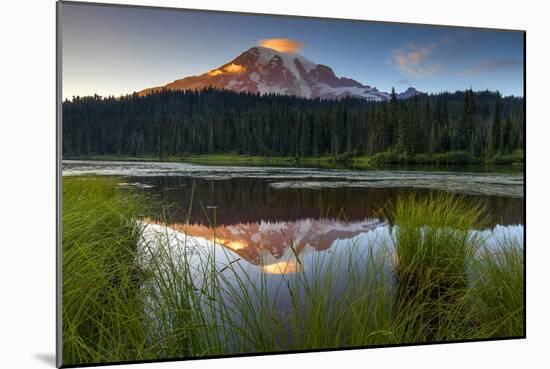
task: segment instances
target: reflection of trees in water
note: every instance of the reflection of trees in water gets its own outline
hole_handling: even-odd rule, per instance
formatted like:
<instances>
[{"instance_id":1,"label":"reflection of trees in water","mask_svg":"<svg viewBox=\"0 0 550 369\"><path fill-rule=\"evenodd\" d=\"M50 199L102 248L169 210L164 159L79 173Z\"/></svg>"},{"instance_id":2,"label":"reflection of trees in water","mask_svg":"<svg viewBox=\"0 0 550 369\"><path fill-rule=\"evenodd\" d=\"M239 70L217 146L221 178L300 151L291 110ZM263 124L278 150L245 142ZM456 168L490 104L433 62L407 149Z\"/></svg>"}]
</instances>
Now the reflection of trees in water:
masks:
<instances>
[{"instance_id":1,"label":"reflection of trees in water","mask_svg":"<svg viewBox=\"0 0 550 369\"><path fill-rule=\"evenodd\" d=\"M524 199L490 196L492 197L484 197L483 200L485 203L491 217L491 225L498 224L504 225L515 224L524 224Z\"/></svg>"},{"instance_id":2,"label":"reflection of trees in water","mask_svg":"<svg viewBox=\"0 0 550 369\"><path fill-rule=\"evenodd\" d=\"M256 222L260 220L271 221L291 221L306 218L317 218L321 217L348 220L361 220L367 218L384 218L383 210L390 204L394 202L397 196L409 194L410 190L391 188L356 188L344 187L340 188L310 189L297 188L275 189L269 186L269 180L263 179L246 178L223 180L194 179L186 177L152 177L146 179L148 183L155 184L154 188L150 190L160 195L162 199L174 205L169 221L180 222L185 221L191 195L191 191L194 181L195 185L191 223L209 224L209 221L202 206L216 205L216 224L221 225ZM493 225L524 224L524 212L523 199L506 197L465 195L465 197L479 199L485 203ZM416 194L427 194L431 191L415 189Z\"/></svg>"}]
</instances>

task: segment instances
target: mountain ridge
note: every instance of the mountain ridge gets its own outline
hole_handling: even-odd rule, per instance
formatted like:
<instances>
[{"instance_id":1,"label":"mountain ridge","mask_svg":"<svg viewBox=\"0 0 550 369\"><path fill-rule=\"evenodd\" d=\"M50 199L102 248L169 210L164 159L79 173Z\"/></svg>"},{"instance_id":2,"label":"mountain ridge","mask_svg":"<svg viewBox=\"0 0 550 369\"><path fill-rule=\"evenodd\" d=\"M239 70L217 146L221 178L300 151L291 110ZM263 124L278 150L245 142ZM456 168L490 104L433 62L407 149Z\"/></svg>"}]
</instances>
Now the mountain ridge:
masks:
<instances>
[{"instance_id":1,"label":"mountain ridge","mask_svg":"<svg viewBox=\"0 0 550 369\"><path fill-rule=\"evenodd\" d=\"M372 101L380 101L389 100L391 95L376 88L346 77L338 77L329 66L315 63L298 53L283 52L265 47L255 46L242 53L232 60L214 69L199 75L181 78L162 86L148 88L137 92L141 96L164 89L177 90L196 90L209 87L219 89L225 89L237 92L289 95L307 98L338 99L349 97L357 97ZM398 99L411 97L417 94L423 94L410 86L406 91L396 95Z\"/></svg>"}]
</instances>

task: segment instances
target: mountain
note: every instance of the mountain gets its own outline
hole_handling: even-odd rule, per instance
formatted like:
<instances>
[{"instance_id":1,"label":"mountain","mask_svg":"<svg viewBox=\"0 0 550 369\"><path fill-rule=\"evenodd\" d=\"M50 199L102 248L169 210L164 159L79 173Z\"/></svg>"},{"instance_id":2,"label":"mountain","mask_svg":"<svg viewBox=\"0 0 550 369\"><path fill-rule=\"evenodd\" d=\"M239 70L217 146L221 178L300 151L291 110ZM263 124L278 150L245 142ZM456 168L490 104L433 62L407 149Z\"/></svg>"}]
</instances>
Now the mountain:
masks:
<instances>
[{"instance_id":1,"label":"mountain","mask_svg":"<svg viewBox=\"0 0 550 369\"><path fill-rule=\"evenodd\" d=\"M265 94L270 93L285 95L291 95L308 98L337 99L349 96L364 98L369 100L380 101L389 99L389 94L349 78L337 77L330 67L312 62L300 54L277 51L269 48L256 46L249 49L231 61L217 68L197 76L192 76L177 80L164 86L150 88L140 91L140 96L166 88L173 90L199 89L208 87L231 90L237 92L245 92ZM399 95L410 97L416 90L412 87Z\"/></svg>"},{"instance_id":2,"label":"mountain","mask_svg":"<svg viewBox=\"0 0 550 369\"><path fill-rule=\"evenodd\" d=\"M397 99L407 99L412 97L416 95L423 95L424 93L417 90L413 87L409 87L406 91L396 94Z\"/></svg>"},{"instance_id":3,"label":"mountain","mask_svg":"<svg viewBox=\"0 0 550 369\"><path fill-rule=\"evenodd\" d=\"M372 231L384 224L376 219L368 219L352 222L344 222L337 220L300 219L295 221L283 222L260 222L242 223L218 226L214 235L211 226L199 224L171 224L166 227L182 234L190 235L197 239L202 238L223 246L231 250L250 263L260 265L262 261L268 265L282 259L287 261L289 256L295 257L303 252L307 246L318 251L326 250L332 247L337 247L339 241L349 240ZM148 219L150 225L164 226L166 225Z\"/></svg>"}]
</instances>

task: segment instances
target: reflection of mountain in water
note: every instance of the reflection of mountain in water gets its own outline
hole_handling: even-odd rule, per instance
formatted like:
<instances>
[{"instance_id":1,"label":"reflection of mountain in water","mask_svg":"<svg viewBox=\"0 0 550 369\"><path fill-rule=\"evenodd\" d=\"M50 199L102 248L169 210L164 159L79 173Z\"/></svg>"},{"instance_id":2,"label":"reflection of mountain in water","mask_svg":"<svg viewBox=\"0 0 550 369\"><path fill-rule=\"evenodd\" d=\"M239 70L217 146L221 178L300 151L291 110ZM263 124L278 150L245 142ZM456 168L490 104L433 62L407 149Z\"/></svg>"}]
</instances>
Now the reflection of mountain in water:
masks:
<instances>
[{"instance_id":1,"label":"reflection of mountain in water","mask_svg":"<svg viewBox=\"0 0 550 369\"><path fill-rule=\"evenodd\" d=\"M199 224L170 224L169 227L179 232L185 233L194 237L199 237L219 244L231 250L249 262L256 265L266 264L273 269L267 272L276 273L283 273L288 266L285 260L295 252L297 256L308 246L318 251L326 250L338 240L348 240L358 235L369 231L383 224L377 220L365 219L361 221L349 222L327 219L308 219L284 222L270 222L242 223L220 226L213 228ZM276 262L285 255L284 269Z\"/></svg>"}]
</instances>

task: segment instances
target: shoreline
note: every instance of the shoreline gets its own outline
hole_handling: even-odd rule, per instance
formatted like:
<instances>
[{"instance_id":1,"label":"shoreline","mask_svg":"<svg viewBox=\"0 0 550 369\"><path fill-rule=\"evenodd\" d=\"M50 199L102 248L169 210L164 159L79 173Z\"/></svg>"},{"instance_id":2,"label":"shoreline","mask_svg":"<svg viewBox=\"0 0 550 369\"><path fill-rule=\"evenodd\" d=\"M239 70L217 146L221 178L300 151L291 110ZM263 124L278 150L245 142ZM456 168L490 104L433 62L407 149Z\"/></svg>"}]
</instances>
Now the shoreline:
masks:
<instances>
[{"instance_id":1,"label":"shoreline","mask_svg":"<svg viewBox=\"0 0 550 369\"><path fill-rule=\"evenodd\" d=\"M415 166L428 168L433 166L465 168L473 166L504 169L508 168L517 170L524 167L524 162L516 162L504 163L482 160L463 162L442 162L433 157L427 157L422 160L411 159L402 161L386 160L383 156L387 154L379 154L371 156L341 157L328 156L318 157L274 157L252 156L233 154L208 154L204 155L172 156L161 157L155 156L98 155L64 156L62 160L112 161L185 163L211 165L252 166L309 167L331 169L356 169L360 170L377 169L385 166L406 167Z\"/></svg>"}]
</instances>

